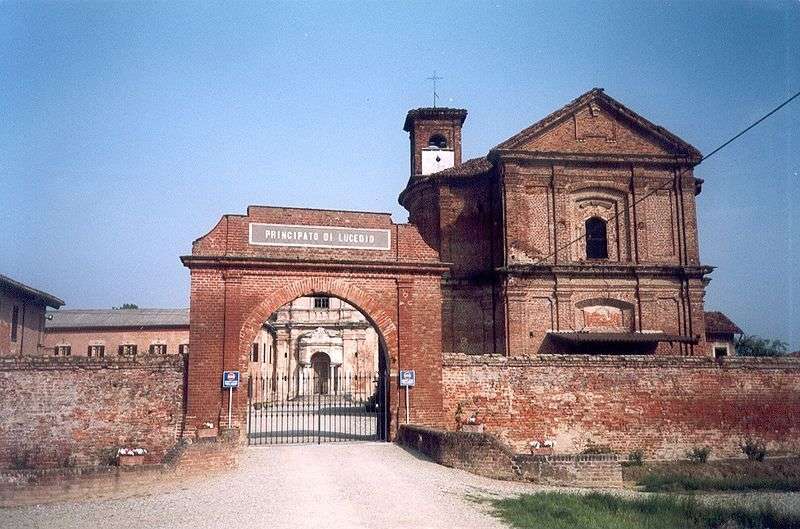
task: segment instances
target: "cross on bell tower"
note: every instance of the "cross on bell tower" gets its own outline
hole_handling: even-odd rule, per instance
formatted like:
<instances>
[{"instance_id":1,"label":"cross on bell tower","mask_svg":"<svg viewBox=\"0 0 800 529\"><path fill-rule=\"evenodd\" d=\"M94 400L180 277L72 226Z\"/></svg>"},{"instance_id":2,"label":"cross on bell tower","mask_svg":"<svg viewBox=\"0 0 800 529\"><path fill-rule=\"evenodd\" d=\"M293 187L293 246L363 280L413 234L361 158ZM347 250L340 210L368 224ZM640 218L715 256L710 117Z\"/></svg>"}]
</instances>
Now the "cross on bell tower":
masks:
<instances>
[{"instance_id":1,"label":"cross on bell tower","mask_svg":"<svg viewBox=\"0 0 800 529\"><path fill-rule=\"evenodd\" d=\"M434 70L432 77L428 77L427 80L431 80L433 84L433 108L437 107L438 94L437 91L437 81L444 78L437 76L437 72Z\"/></svg>"}]
</instances>

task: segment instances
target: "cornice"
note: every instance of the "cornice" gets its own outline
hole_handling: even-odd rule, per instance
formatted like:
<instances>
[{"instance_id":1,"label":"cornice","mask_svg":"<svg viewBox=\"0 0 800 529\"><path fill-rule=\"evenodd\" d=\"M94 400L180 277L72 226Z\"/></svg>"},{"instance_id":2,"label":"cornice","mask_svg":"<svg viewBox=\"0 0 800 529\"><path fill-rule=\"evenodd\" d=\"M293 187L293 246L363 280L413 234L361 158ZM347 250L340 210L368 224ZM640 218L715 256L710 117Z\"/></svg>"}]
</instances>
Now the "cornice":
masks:
<instances>
[{"instance_id":1,"label":"cornice","mask_svg":"<svg viewBox=\"0 0 800 529\"><path fill-rule=\"evenodd\" d=\"M439 261L387 260L366 261L362 260L326 260L302 258L293 259L279 258L264 256L252 256L228 255L218 256L186 255L180 257L182 264L191 269L215 269L226 270L237 269L242 270L249 269L272 270L329 271L338 271L390 272L408 274L433 275L442 275L450 270L451 264Z\"/></svg>"},{"instance_id":2,"label":"cornice","mask_svg":"<svg viewBox=\"0 0 800 529\"><path fill-rule=\"evenodd\" d=\"M533 276L542 275L551 276L555 275L606 276L676 276L694 278L701 278L713 272L714 267L704 265L694 266L643 264L578 263L564 264L543 264L514 264L494 269L499 274L513 276Z\"/></svg>"},{"instance_id":3,"label":"cornice","mask_svg":"<svg viewBox=\"0 0 800 529\"><path fill-rule=\"evenodd\" d=\"M564 162L568 163L572 162L626 164L636 163L641 164L650 164L668 166L696 166L702 159L686 156L664 155L647 155L639 153L607 154L591 154L544 151L534 151L507 149L494 149L486 156L492 163L505 162L514 162L522 164L529 162L539 163L544 162L553 163Z\"/></svg>"}]
</instances>

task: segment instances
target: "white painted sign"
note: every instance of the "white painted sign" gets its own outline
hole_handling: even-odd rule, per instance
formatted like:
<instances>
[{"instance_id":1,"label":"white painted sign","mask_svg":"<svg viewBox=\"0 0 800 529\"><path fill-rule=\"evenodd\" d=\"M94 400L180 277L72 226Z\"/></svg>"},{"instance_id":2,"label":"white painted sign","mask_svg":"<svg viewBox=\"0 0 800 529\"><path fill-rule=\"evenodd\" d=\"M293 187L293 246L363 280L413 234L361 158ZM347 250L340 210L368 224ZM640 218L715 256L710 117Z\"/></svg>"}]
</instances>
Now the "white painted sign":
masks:
<instances>
[{"instance_id":1,"label":"white painted sign","mask_svg":"<svg viewBox=\"0 0 800 529\"><path fill-rule=\"evenodd\" d=\"M249 243L253 245L352 249L373 250L391 250L391 234L389 229L356 228L346 227L314 226L274 224L249 223Z\"/></svg>"},{"instance_id":2,"label":"white painted sign","mask_svg":"<svg viewBox=\"0 0 800 529\"><path fill-rule=\"evenodd\" d=\"M236 388L239 386L240 378L240 371L223 371L223 380L222 382L223 388Z\"/></svg>"},{"instance_id":3,"label":"white painted sign","mask_svg":"<svg viewBox=\"0 0 800 529\"><path fill-rule=\"evenodd\" d=\"M415 370L401 370L399 373L399 377L400 387L415 387Z\"/></svg>"}]
</instances>

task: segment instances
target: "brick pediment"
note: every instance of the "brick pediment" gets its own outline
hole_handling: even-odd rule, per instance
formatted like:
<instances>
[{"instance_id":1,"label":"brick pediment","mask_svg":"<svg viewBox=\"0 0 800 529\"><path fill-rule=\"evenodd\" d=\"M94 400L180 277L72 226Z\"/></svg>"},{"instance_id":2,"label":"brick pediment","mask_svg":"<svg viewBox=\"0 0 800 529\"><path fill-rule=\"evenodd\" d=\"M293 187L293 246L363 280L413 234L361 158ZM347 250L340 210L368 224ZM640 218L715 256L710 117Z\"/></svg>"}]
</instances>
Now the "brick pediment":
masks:
<instances>
[{"instance_id":1,"label":"brick pediment","mask_svg":"<svg viewBox=\"0 0 800 529\"><path fill-rule=\"evenodd\" d=\"M666 130L650 122L607 95L600 89L594 89L495 147L494 151L504 151L598 156L611 155L666 157L680 156L696 162L701 158L700 152L692 146Z\"/></svg>"}]
</instances>

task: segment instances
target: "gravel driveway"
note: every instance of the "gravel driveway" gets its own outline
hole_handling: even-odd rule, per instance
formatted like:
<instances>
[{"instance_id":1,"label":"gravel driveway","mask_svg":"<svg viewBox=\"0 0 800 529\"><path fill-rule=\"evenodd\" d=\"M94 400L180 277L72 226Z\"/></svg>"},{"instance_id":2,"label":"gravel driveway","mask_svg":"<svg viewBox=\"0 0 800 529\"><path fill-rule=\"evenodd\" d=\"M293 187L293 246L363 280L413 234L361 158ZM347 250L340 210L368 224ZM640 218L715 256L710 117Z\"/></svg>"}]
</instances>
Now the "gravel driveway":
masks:
<instances>
[{"instance_id":1,"label":"gravel driveway","mask_svg":"<svg viewBox=\"0 0 800 529\"><path fill-rule=\"evenodd\" d=\"M468 500L467 496L510 495L539 489L532 485L492 480L437 465L391 443L349 443L340 444L274 446L246 449L237 470L210 478L193 480L171 490L157 492L135 491L127 498L82 501L5 509L0 511L0 527L19 528L169 528L214 529L226 527L241 528L478 528L486 529L504 527L479 504Z\"/></svg>"}]
</instances>

